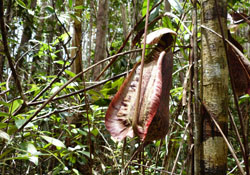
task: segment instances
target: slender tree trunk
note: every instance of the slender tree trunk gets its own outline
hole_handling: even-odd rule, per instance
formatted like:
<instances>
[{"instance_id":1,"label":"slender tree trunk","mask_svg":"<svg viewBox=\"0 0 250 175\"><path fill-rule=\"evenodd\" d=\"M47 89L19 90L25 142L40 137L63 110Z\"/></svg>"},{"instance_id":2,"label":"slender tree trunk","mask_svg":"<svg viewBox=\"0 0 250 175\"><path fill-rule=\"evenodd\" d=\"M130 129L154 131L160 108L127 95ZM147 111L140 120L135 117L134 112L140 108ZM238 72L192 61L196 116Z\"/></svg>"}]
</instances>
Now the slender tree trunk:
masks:
<instances>
[{"instance_id":1,"label":"slender tree trunk","mask_svg":"<svg viewBox=\"0 0 250 175\"><path fill-rule=\"evenodd\" d=\"M10 1L7 1L7 10L5 14L6 18L5 16L5 20L6 24L9 24L11 19L12 19L12 14L13 12L11 6L12 8L12 2L13 4L12 0L8 0ZM0 54L0 83L3 82L4 77L3 75L4 71L3 73L5 61L5 56L2 54ZM4 48L1 42L0 47L0 52L5 52L3 51L4 49Z\"/></svg>"},{"instance_id":2,"label":"slender tree trunk","mask_svg":"<svg viewBox=\"0 0 250 175\"><path fill-rule=\"evenodd\" d=\"M4 76L3 78L3 72L5 59L4 55L1 54L0 57L0 83L4 82L3 81ZM1 42L0 47L0 52L3 52L4 48Z\"/></svg>"},{"instance_id":3,"label":"slender tree trunk","mask_svg":"<svg viewBox=\"0 0 250 175\"><path fill-rule=\"evenodd\" d=\"M128 22L127 15L127 10L125 9L127 9L125 5L123 4L121 4L121 15L123 30L123 35L125 39L127 36L128 27L127 20Z\"/></svg>"},{"instance_id":4,"label":"slender tree trunk","mask_svg":"<svg viewBox=\"0 0 250 175\"><path fill-rule=\"evenodd\" d=\"M94 61L97 62L104 59L106 56L106 35L107 31L108 13L108 8L109 0L99 0L98 12L97 19L97 26L96 39L95 56ZM100 72L102 70L98 67L94 69L94 78L96 78Z\"/></svg>"},{"instance_id":5,"label":"slender tree trunk","mask_svg":"<svg viewBox=\"0 0 250 175\"><path fill-rule=\"evenodd\" d=\"M227 154L228 150L227 146L220 133L212 121L208 113L212 114L222 129L225 135L227 135L227 124L228 118L227 114L228 102L228 69L225 50L223 40L214 34L203 28L202 29L202 76L203 80L202 89L202 101L207 108L208 112L203 108L202 112L203 126L202 147L201 172L202 175L225 175L227 171ZM227 35L226 19L227 15L227 0L208 0L210 1L202 0L202 24L220 34L222 33L219 22L218 18L220 18L221 23L224 35Z\"/></svg>"},{"instance_id":6,"label":"slender tree trunk","mask_svg":"<svg viewBox=\"0 0 250 175\"><path fill-rule=\"evenodd\" d=\"M200 165L201 159L201 140L202 128L202 124L200 115L198 98L199 94L198 87L199 89L198 82L198 52L197 33L197 1L195 0L193 2L193 9L192 13L193 17L192 16L193 22L193 28L192 47L193 56L194 66L194 78L193 76L194 96L193 114L194 120L194 153L193 157L194 161L194 174L196 175L200 175L201 169Z\"/></svg>"},{"instance_id":7,"label":"slender tree trunk","mask_svg":"<svg viewBox=\"0 0 250 175\"><path fill-rule=\"evenodd\" d=\"M77 49L73 49L71 53L71 56L74 57L76 56L76 58L72 66L72 71L77 74L78 73L82 71L82 46L81 42L82 38L82 28L81 23L78 19L74 19L74 31L72 43L73 48L74 46L78 48ZM81 0L76 0L75 2L75 6L78 6L83 5L83 1ZM75 15L81 18L81 11L83 10L75 10Z\"/></svg>"}]
</instances>

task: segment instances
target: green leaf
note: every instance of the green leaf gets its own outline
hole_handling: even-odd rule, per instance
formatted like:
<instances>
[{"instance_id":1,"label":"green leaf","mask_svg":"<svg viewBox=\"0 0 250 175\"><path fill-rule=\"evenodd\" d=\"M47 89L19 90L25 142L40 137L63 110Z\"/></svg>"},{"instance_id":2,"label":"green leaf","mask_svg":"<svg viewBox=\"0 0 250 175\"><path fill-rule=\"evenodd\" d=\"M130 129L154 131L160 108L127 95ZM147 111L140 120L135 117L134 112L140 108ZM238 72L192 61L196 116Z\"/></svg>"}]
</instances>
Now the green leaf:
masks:
<instances>
[{"instance_id":1,"label":"green leaf","mask_svg":"<svg viewBox=\"0 0 250 175\"><path fill-rule=\"evenodd\" d=\"M5 139L9 141L10 139L9 133L8 135L6 132L5 132L1 130L0 131L0 138L1 138Z\"/></svg>"},{"instance_id":2,"label":"green leaf","mask_svg":"<svg viewBox=\"0 0 250 175\"><path fill-rule=\"evenodd\" d=\"M32 143L28 143L27 148L27 152L28 152L32 154L37 154L38 152L36 148Z\"/></svg>"},{"instance_id":3,"label":"green leaf","mask_svg":"<svg viewBox=\"0 0 250 175\"><path fill-rule=\"evenodd\" d=\"M79 171L78 170L73 168L73 172L78 175L80 175Z\"/></svg>"},{"instance_id":4,"label":"green leaf","mask_svg":"<svg viewBox=\"0 0 250 175\"><path fill-rule=\"evenodd\" d=\"M70 8L72 8L73 4L73 1L71 0L69 0L69 4L68 2Z\"/></svg>"},{"instance_id":5,"label":"green leaf","mask_svg":"<svg viewBox=\"0 0 250 175\"><path fill-rule=\"evenodd\" d=\"M62 60L58 60L56 61L53 62L61 65L64 65L64 61Z\"/></svg>"},{"instance_id":6,"label":"green leaf","mask_svg":"<svg viewBox=\"0 0 250 175\"><path fill-rule=\"evenodd\" d=\"M122 84L124 80L124 77L123 77L119 78L119 79L112 83L112 88L113 88L117 87L117 91L119 89Z\"/></svg>"},{"instance_id":7,"label":"green leaf","mask_svg":"<svg viewBox=\"0 0 250 175\"><path fill-rule=\"evenodd\" d=\"M96 137L97 136L99 132L97 128L93 128L95 129L92 129L91 133Z\"/></svg>"},{"instance_id":8,"label":"green leaf","mask_svg":"<svg viewBox=\"0 0 250 175\"><path fill-rule=\"evenodd\" d=\"M0 105L3 105L7 107L10 107L10 104L3 101L0 101Z\"/></svg>"},{"instance_id":9,"label":"green leaf","mask_svg":"<svg viewBox=\"0 0 250 175\"><path fill-rule=\"evenodd\" d=\"M24 8L27 9L27 8L24 2L20 0L15 1L19 4L17 5L19 5Z\"/></svg>"},{"instance_id":10,"label":"green leaf","mask_svg":"<svg viewBox=\"0 0 250 175\"><path fill-rule=\"evenodd\" d=\"M89 134L85 131L79 129L78 131L81 135L86 136Z\"/></svg>"},{"instance_id":11,"label":"green leaf","mask_svg":"<svg viewBox=\"0 0 250 175\"><path fill-rule=\"evenodd\" d=\"M47 12L52 14L56 12L54 11L53 7L49 6L48 6L46 7L45 8L45 9Z\"/></svg>"},{"instance_id":12,"label":"green leaf","mask_svg":"<svg viewBox=\"0 0 250 175\"><path fill-rule=\"evenodd\" d=\"M82 5L78 5L80 6L76 6L73 8L77 10L84 9L86 8Z\"/></svg>"},{"instance_id":13,"label":"green leaf","mask_svg":"<svg viewBox=\"0 0 250 175\"><path fill-rule=\"evenodd\" d=\"M65 70L65 73L72 77L75 77L76 74L68 70Z\"/></svg>"},{"instance_id":14,"label":"green leaf","mask_svg":"<svg viewBox=\"0 0 250 175\"><path fill-rule=\"evenodd\" d=\"M180 14L183 13L183 10L178 0L169 0L169 2L173 8L177 10Z\"/></svg>"},{"instance_id":15,"label":"green leaf","mask_svg":"<svg viewBox=\"0 0 250 175\"><path fill-rule=\"evenodd\" d=\"M49 143L50 143L55 146L65 148L66 147L63 142L57 139L47 136L40 136Z\"/></svg>"},{"instance_id":16,"label":"green leaf","mask_svg":"<svg viewBox=\"0 0 250 175\"><path fill-rule=\"evenodd\" d=\"M142 16L145 16L147 11L147 0L144 0L142 10ZM150 1L149 10L151 9L154 2L152 1Z\"/></svg>"},{"instance_id":17,"label":"green leaf","mask_svg":"<svg viewBox=\"0 0 250 175\"><path fill-rule=\"evenodd\" d=\"M85 151L81 151L82 154L88 157L90 157L90 153Z\"/></svg>"},{"instance_id":18,"label":"green leaf","mask_svg":"<svg viewBox=\"0 0 250 175\"><path fill-rule=\"evenodd\" d=\"M20 108L19 107L23 102L23 100L18 99L14 101L12 106L13 107L9 108L9 112L12 114L15 110L16 112L16 109Z\"/></svg>"},{"instance_id":19,"label":"green leaf","mask_svg":"<svg viewBox=\"0 0 250 175\"><path fill-rule=\"evenodd\" d=\"M0 117L6 117L10 116L10 114L2 112L0 112Z\"/></svg>"},{"instance_id":20,"label":"green leaf","mask_svg":"<svg viewBox=\"0 0 250 175\"><path fill-rule=\"evenodd\" d=\"M32 143L29 143L27 146L27 151L29 154L28 153L29 157L28 155L30 161L34 163L36 165L38 165L38 158L37 154L39 154L39 153L36 148Z\"/></svg>"},{"instance_id":21,"label":"green leaf","mask_svg":"<svg viewBox=\"0 0 250 175\"><path fill-rule=\"evenodd\" d=\"M18 129L22 127L21 126L28 120L24 119L17 119L16 121L15 119L15 124ZM35 126L31 123L31 122L29 123L24 127L26 128Z\"/></svg>"},{"instance_id":22,"label":"green leaf","mask_svg":"<svg viewBox=\"0 0 250 175\"><path fill-rule=\"evenodd\" d=\"M102 98L98 100L93 103L94 105L103 106L108 106L111 101L110 99L104 99Z\"/></svg>"}]
</instances>

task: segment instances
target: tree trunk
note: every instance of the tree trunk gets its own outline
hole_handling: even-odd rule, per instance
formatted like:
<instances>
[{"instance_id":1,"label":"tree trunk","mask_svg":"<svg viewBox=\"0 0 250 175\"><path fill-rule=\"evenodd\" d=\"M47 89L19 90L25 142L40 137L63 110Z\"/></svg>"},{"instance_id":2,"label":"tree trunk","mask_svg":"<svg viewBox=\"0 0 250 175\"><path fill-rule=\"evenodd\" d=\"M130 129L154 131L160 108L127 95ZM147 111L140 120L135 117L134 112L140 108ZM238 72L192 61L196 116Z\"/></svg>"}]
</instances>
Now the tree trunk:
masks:
<instances>
[{"instance_id":1,"label":"tree trunk","mask_svg":"<svg viewBox=\"0 0 250 175\"><path fill-rule=\"evenodd\" d=\"M5 58L5 56L1 54L0 57L0 83L2 83L4 78L3 75L4 71L3 73ZM0 52L3 52L4 48L1 42L0 47Z\"/></svg>"},{"instance_id":2,"label":"tree trunk","mask_svg":"<svg viewBox=\"0 0 250 175\"><path fill-rule=\"evenodd\" d=\"M227 124L228 116L227 118L228 98L228 69L224 44L222 39L217 36L206 29L202 28L202 97L203 103L206 107L207 111L203 108L201 116L203 121L202 149L201 162L201 175L225 175L227 171L227 156L228 148L220 133L212 121L208 113L213 115L226 136L227 134ZM226 19L227 15L227 4L226 0L218 1L216 6L216 0L208 0L210 1L202 0L202 24L218 33L227 35ZM218 18L220 18L221 24L223 31L221 31Z\"/></svg>"},{"instance_id":3,"label":"tree trunk","mask_svg":"<svg viewBox=\"0 0 250 175\"><path fill-rule=\"evenodd\" d=\"M7 1L7 10L5 14L5 18L6 24L9 24L12 18L12 13L13 13L12 9L14 8L11 8L13 3L12 0L8 0L10 1ZM2 83L4 79L4 71L5 57L2 53L0 56L0 83ZM0 47L0 52L4 52L4 48L1 42Z\"/></svg>"},{"instance_id":4,"label":"tree trunk","mask_svg":"<svg viewBox=\"0 0 250 175\"><path fill-rule=\"evenodd\" d=\"M121 15L123 30L123 32L124 40L127 36L128 27L127 20L128 22L127 15L127 9L125 5L123 4L121 4L120 8L121 6Z\"/></svg>"},{"instance_id":5,"label":"tree trunk","mask_svg":"<svg viewBox=\"0 0 250 175\"><path fill-rule=\"evenodd\" d=\"M74 19L74 31L73 35L72 46L77 48L78 49L73 49L71 53L72 58L76 56L76 58L73 64L72 65L72 72L76 73L76 74L82 71L83 68L82 63L82 43L81 45L82 30L81 21L77 20L79 19ZM83 1L81 0L76 0L75 2L75 6L78 6L83 5ZM83 10L75 10L75 15L78 16L81 20L81 11Z\"/></svg>"},{"instance_id":6,"label":"tree trunk","mask_svg":"<svg viewBox=\"0 0 250 175\"><path fill-rule=\"evenodd\" d=\"M19 59L22 54L23 53L28 49L27 46L28 41L31 39L32 35L33 18L33 16L31 15L27 15L26 19L24 19L23 26L23 31L20 45L17 51L17 52L16 56L15 56L17 60L16 61ZM20 59L18 63L18 67L21 68L24 66L24 60L22 59ZM37 4L37 0L33 0L31 4L31 8L33 9L35 8ZM19 76L21 75L20 73Z\"/></svg>"},{"instance_id":7,"label":"tree trunk","mask_svg":"<svg viewBox=\"0 0 250 175\"><path fill-rule=\"evenodd\" d=\"M107 0L99 0L98 12L97 19L97 27L96 38L95 57L94 59L95 63L99 61L104 59L106 56L106 36L107 30L108 12L108 5L109 1ZM94 70L93 77L94 75L94 79L98 76L101 70L101 68L100 67L96 67Z\"/></svg>"}]
</instances>

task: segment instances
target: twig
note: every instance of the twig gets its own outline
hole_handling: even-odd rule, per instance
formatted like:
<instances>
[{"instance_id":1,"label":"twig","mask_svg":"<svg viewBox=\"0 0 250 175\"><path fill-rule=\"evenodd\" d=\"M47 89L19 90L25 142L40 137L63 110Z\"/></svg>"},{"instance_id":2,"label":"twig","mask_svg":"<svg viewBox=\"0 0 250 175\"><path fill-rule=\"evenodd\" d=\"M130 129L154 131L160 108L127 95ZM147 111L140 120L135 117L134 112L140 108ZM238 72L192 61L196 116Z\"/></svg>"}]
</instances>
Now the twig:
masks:
<instances>
[{"instance_id":1,"label":"twig","mask_svg":"<svg viewBox=\"0 0 250 175\"><path fill-rule=\"evenodd\" d=\"M182 148L183 146L184 138L187 132L188 127L190 124L191 123L187 123L187 125L186 125L184 133L183 138L181 142L177 153L176 158L174 162L173 169L172 167L171 175L175 174L174 173L177 162Z\"/></svg>"},{"instance_id":2,"label":"twig","mask_svg":"<svg viewBox=\"0 0 250 175\"><path fill-rule=\"evenodd\" d=\"M193 79L194 93L194 103L193 107L194 127L194 156L193 154L194 162L193 160L194 168L193 166L195 174L200 174L200 169L201 169L200 165L201 157L201 147L202 129L202 123L200 115L199 102L198 98L199 94L199 83L198 85L199 79L199 71L198 67L199 63L198 58L198 51L199 47L198 47L197 30L198 27L197 26L198 19L197 14L197 3L200 3L196 0L193 1L193 34L192 36L193 40L192 44L194 67L194 75Z\"/></svg>"},{"instance_id":3,"label":"twig","mask_svg":"<svg viewBox=\"0 0 250 175\"><path fill-rule=\"evenodd\" d=\"M57 81L59 80L59 78L64 71L71 66L77 57L78 54L80 50L80 48L77 52L77 53L73 59L72 59L71 63L67 66L65 66L65 62L63 68L59 71L55 78L42 90L34 97L35 98L30 101L33 102L35 101L45 92Z\"/></svg>"},{"instance_id":4,"label":"twig","mask_svg":"<svg viewBox=\"0 0 250 175\"><path fill-rule=\"evenodd\" d=\"M96 129L97 129L99 134L100 134L104 141L106 143L110 150L113 157L113 161L114 161L116 167L118 167L118 163L115 157L115 155L113 149L112 150L111 146L105 138L104 136L98 128L97 126Z\"/></svg>"},{"instance_id":5,"label":"twig","mask_svg":"<svg viewBox=\"0 0 250 175\"><path fill-rule=\"evenodd\" d=\"M55 8L55 3L56 2L52 1L52 5L55 12L54 13L57 20L60 24L69 37L69 40L64 44L67 45L69 43L72 38L70 34L69 34L67 29L65 27L63 23L62 25L62 23L59 19L56 13Z\"/></svg>"},{"instance_id":6,"label":"twig","mask_svg":"<svg viewBox=\"0 0 250 175\"><path fill-rule=\"evenodd\" d=\"M75 92L57 97L52 100L53 101L68 97L76 94L84 92L86 90L92 89L107 82L108 81L115 79L118 77L118 78L125 75L125 73L118 75L110 79L106 80L103 81L95 85L88 87L85 89L80 90ZM86 69L83 73L87 72L88 71L98 65L115 57L115 56L119 56L134 52L138 52L142 50L143 49L136 49L134 50L133 50L121 53L107 58L93 65ZM32 101L28 103L28 106L32 106L34 105L41 104L47 100L43 100L43 101L32 102Z\"/></svg>"},{"instance_id":7,"label":"twig","mask_svg":"<svg viewBox=\"0 0 250 175\"><path fill-rule=\"evenodd\" d=\"M245 149L241 140L241 138L238 130L236 124L232 115L231 111L228 109L229 117L231 121L236 134L238 140L240 144L241 149L243 153L244 155L245 153Z\"/></svg>"},{"instance_id":8,"label":"twig","mask_svg":"<svg viewBox=\"0 0 250 175\"><path fill-rule=\"evenodd\" d=\"M73 106L66 108L60 109L56 109L53 111L41 116L36 118L32 120L32 122L42 119L47 118L54 114L60 113L66 111L72 110L78 108L83 107L86 105L84 104L81 105Z\"/></svg>"},{"instance_id":9,"label":"twig","mask_svg":"<svg viewBox=\"0 0 250 175\"><path fill-rule=\"evenodd\" d=\"M237 170L237 164L231 171L227 173L227 175L231 175L235 170L236 168ZM244 162L244 160L239 163L241 164L245 163Z\"/></svg>"},{"instance_id":10,"label":"twig","mask_svg":"<svg viewBox=\"0 0 250 175\"><path fill-rule=\"evenodd\" d=\"M12 139L14 137L16 133L22 131L25 126L31 121L32 121L35 116L49 103L50 103L57 94L65 88L72 82L82 75L84 73L85 73L98 65L104 62L113 58L114 56L107 58L103 60L102 60L95 64L80 72L74 77L69 80L63 85L48 99L42 104L28 120L12 135ZM131 51L125 52L128 53L135 52L135 50ZM123 53L124 54L119 54L121 55L125 54ZM137 49L136 51L138 51Z\"/></svg>"},{"instance_id":11,"label":"twig","mask_svg":"<svg viewBox=\"0 0 250 175\"><path fill-rule=\"evenodd\" d=\"M144 146L145 142L143 140L143 142L137 149L131 157L124 167L121 172L122 175L123 173L131 162L137 154L141 151Z\"/></svg>"}]
</instances>

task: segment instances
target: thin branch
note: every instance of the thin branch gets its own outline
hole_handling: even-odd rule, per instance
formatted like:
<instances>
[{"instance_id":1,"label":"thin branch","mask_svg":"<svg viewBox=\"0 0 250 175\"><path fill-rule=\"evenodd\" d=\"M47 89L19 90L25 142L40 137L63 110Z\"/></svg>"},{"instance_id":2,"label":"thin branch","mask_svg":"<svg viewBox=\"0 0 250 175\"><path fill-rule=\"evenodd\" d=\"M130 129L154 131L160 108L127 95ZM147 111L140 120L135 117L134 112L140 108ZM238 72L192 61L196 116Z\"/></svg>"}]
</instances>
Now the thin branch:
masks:
<instances>
[{"instance_id":1,"label":"thin branch","mask_svg":"<svg viewBox=\"0 0 250 175\"><path fill-rule=\"evenodd\" d=\"M94 88L100 85L104 84L108 81L118 78L125 75L128 72L124 73L123 73L112 78L107 80L101 81L101 82L97 84L86 88L87 89L82 89L78 91L74 92L54 98L52 101L59 100L70 96L75 95ZM119 56L134 52L138 52L142 50L143 49L137 49L133 50L121 53L107 58L93 65L86 69L87 70L82 73L84 73L98 65L102 63L115 57L115 56ZM29 105L27 106L31 106L41 104L45 102L47 100L43 100L41 101L34 102L32 101L27 104Z\"/></svg>"},{"instance_id":2,"label":"thin branch","mask_svg":"<svg viewBox=\"0 0 250 175\"><path fill-rule=\"evenodd\" d=\"M183 138L181 142L177 153L176 158L174 162L173 169L172 167L171 175L173 175L176 167L177 162L179 158L181 150L183 146L184 139L187 132L188 126L189 128L190 123L186 123L188 124L186 125L184 133Z\"/></svg>"},{"instance_id":3,"label":"thin branch","mask_svg":"<svg viewBox=\"0 0 250 175\"><path fill-rule=\"evenodd\" d=\"M243 143L242 143L240 135L238 130L233 116L232 115L231 111L228 109L229 117L230 119L236 134L238 140L240 144L241 149L243 153L244 155L245 153L245 149Z\"/></svg>"},{"instance_id":4,"label":"thin branch","mask_svg":"<svg viewBox=\"0 0 250 175\"><path fill-rule=\"evenodd\" d=\"M51 112L48 113L44 115L38 117L32 120L32 122L46 118L50 117L51 115L63 112L68 111L82 107L86 106L84 105L86 104L80 104L82 105L73 106L66 108L60 109L56 109Z\"/></svg>"},{"instance_id":5,"label":"thin branch","mask_svg":"<svg viewBox=\"0 0 250 175\"><path fill-rule=\"evenodd\" d=\"M36 101L39 97L51 87L55 82L59 80L59 78L64 71L72 65L77 57L78 54L80 50L80 48L77 52L77 53L73 59L72 60L70 64L66 66L65 67L66 61L65 62L63 67L58 73L54 79L42 90L35 96L33 100L30 101L32 102Z\"/></svg>"},{"instance_id":6,"label":"thin branch","mask_svg":"<svg viewBox=\"0 0 250 175\"><path fill-rule=\"evenodd\" d=\"M54 10L54 14L57 20L60 24L69 37L68 41L64 44L67 45L70 41L72 38L70 34L69 34L67 29L65 27L63 23L61 22L56 13L55 7L55 3L56 2L52 1L52 5Z\"/></svg>"},{"instance_id":7,"label":"thin branch","mask_svg":"<svg viewBox=\"0 0 250 175\"><path fill-rule=\"evenodd\" d=\"M110 57L100 61L97 63L91 66L77 74L77 75L69 80L63 85L48 99L42 104L28 120L13 134L11 138L12 138L16 135L15 134L23 130L24 127L35 118L44 107L53 100L54 97L65 88L72 82L74 81L84 73L85 73L98 65L104 62L113 58L115 56L111 56L113 57ZM137 49L138 50L134 50L130 51L120 54L121 55L126 54L124 53L129 53L134 52L139 50Z\"/></svg>"},{"instance_id":8,"label":"thin branch","mask_svg":"<svg viewBox=\"0 0 250 175\"><path fill-rule=\"evenodd\" d=\"M145 145L143 144L146 144L144 141L143 142L136 150L129 160L124 167L121 172L121 174L124 174L125 171L128 166L132 161L137 154L143 149Z\"/></svg>"},{"instance_id":9,"label":"thin branch","mask_svg":"<svg viewBox=\"0 0 250 175\"><path fill-rule=\"evenodd\" d=\"M113 149L112 149L110 144L108 142L105 137L98 128L97 126L96 129L97 129L99 134L100 134L104 141L107 145L108 146L111 153L113 157L113 161L114 161L116 167L118 167L118 163L115 157L115 155Z\"/></svg>"}]
</instances>

